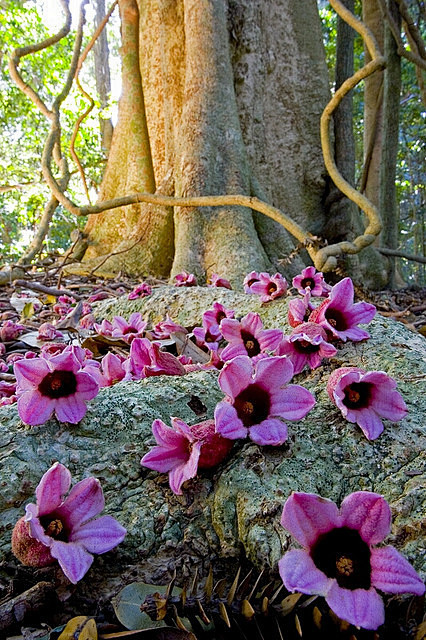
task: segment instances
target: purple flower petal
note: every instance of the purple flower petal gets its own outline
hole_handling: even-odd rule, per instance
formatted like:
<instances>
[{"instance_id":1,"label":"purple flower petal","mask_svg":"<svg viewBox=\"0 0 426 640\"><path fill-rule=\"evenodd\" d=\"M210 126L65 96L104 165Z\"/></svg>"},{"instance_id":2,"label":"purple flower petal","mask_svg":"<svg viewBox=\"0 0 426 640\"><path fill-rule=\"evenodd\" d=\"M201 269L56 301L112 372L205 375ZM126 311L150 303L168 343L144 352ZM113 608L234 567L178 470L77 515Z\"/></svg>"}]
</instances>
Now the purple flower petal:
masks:
<instances>
[{"instance_id":1,"label":"purple flower petal","mask_svg":"<svg viewBox=\"0 0 426 640\"><path fill-rule=\"evenodd\" d=\"M352 324L368 324L375 316L377 311L375 306L372 304L363 301L353 304L350 310L349 316L351 320Z\"/></svg>"},{"instance_id":2,"label":"purple flower petal","mask_svg":"<svg viewBox=\"0 0 426 640\"><path fill-rule=\"evenodd\" d=\"M243 342L239 342L237 343L231 343L226 346L222 351L220 355L223 361L229 361L239 357L247 357L247 350Z\"/></svg>"},{"instance_id":3,"label":"purple flower petal","mask_svg":"<svg viewBox=\"0 0 426 640\"><path fill-rule=\"evenodd\" d=\"M384 604L379 594L372 587L368 590L362 589L357 589L351 590L342 588L335 581L326 597L326 601L335 614L344 620L356 626L366 629L377 629L384 621Z\"/></svg>"},{"instance_id":4,"label":"purple flower petal","mask_svg":"<svg viewBox=\"0 0 426 640\"><path fill-rule=\"evenodd\" d=\"M234 407L227 402L221 402L216 405L214 416L216 427L216 431L224 437L232 440L240 438L246 438L248 434L248 429L244 426L242 422L238 417L237 412Z\"/></svg>"},{"instance_id":5,"label":"purple flower petal","mask_svg":"<svg viewBox=\"0 0 426 640\"><path fill-rule=\"evenodd\" d=\"M168 472L174 467L183 463L186 463L189 457L189 441L185 439L179 446L173 447L169 446L165 447L161 446L154 446L141 460L141 465L145 466L149 468L163 473Z\"/></svg>"},{"instance_id":6,"label":"purple flower petal","mask_svg":"<svg viewBox=\"0 0 426 640\"><path fill-rule=\"evenodd\" d=\"M181 485L187 480L196 476L198 467L198 462L199 460L201 447L203 443L201 441L197 441L192 446L191 454L186 463L173 468L169 474L169 484L171 489L175 494L180 495L182 494Z\"/></svg>"},{"instance_id":7,"label":"purple flower petal","mask_svg":"<svg viewBox=\"0 0 426 640\"><path fill-rule=\"evenodd\" d=\"M256 444L261 445L278 446L282 444L286 441L288 436L287 425L278 419L270 418L260 423L249 428L249 436Z\"/></svg>"},{"instance_id":8,"label":"purple flower petal","mask_svg":"<svg viewBox=\"0 0 426 640\"><path fill-rule=\"evenodd\" d=\"M241 325L239 321L235 319L228 318L224 318L221 323L220 328L223 336L226 340L231 341L241 340Z\"/></svg>"},{"instance_id":9,"label":"purple flower petal","mask_svg":"<svg viewBox=\"0 0 426 640\"><path fill-rule=\"evenodd\" d=\"M370 338L370 334L366 331L358 327L354 326L349 328L344 331L335 332L345 343L347 339L355 342L363 340Z\"/></svg>"},{"instance_id":10,"label":"purple flower petal","mask_svg":"<svg viewBox=\"0 0 426 640\"><path fill-rule=\"evenodd\" d=\"M26 424L35 425L44 424L53 414L55 407L55 402L54 400L42 395L37 389L28 389L21 394L18 398L17 403L18 412L20 417Z\"/></svg>"},{"instance_id":11,"label":"purple flower petal","mask_svg":"<svg viewBox=\"0 0 426 640\"><path fill-rule=\"evenodd\" d=\"M389 534L391 526L391 513L390 508L386 500L380 494L364 491L359 491L351 494L344 499L341 505L340 513L342 518L342 525L352 529L358 530L363 540L370 545L379 543Z\"/></svg>"},{"instance_id":12,"label":"purple flower petal","mask_svg":"<svg viewBox=\"0 0 426 640\"><path fill-rule=\"evenodd\" d=\"M333 580L329 578L321 571L316 567L308 552L304 550L297 549L288 551L278 563L279 572L285 586L290 591L297 591L307 594L316 594L325 596L332 585Z\"/></svg>"},{"instance_id":13,"label":"purple flower petal","mask_svg":"<svg viewBox=\"0 0 426 640\"><path fill-rule=\"evenodd\" d=\"M249 312L241 321L241 325L243 329L253 335L255 335L260 332L261 332L263 328L263 324L261 319L258 313L253 312Z\"/></svg>"},{"instance_id":14,"label":"purple flower petal","mask_svg":"<svg viewBox=\"0 0 426 640\"><path fill-rule=\"evenodd\" d=\"M373 586L387 593L412 593L421 596L425 591L425 585L409 562L393 547L388 546L371 550L371 581Z\"/></svg>"},{"instance_id":15,"label":"purple flower petal","mask_svg":"<svg viewBox=\"0 0 426 640\"><path fill-rule=\"evenodd\" d=\"M38 517L38 509L37 505L33 504L28 504L25 508L26 513L25 520L29 526L30 536L34 538L49 548L53 542L53 538L45 534L44 529L41 524Z\"/></svg>"},{"instance_id":16,"label":"purple flower petal","mask_svg":"<svg viewBox=\"0 0 426 640\"><path fill-rule=\"evenodd\" d=\"M87 401L92 399L98 394L99 390L99 385L95 377L96 373L91 374L88 370L84 371L80 371L76 373L76 379L77 387L76 392L82 400Z\"/></svg>"},{"instance_id":17,"label":"purple flower petal","mask_svg":"<svg viewBox=\"0 0 426 640\"><path fill-rule=\"evenodd\" d=\"M112 516L106 515L86 523L70 534L70 542L79 542L88 552L92 553L101 554L109 551L122 542L126 534L126 529L119 524Z\"/></svg>"},{"instance_id":18,"label":"purple flower petal","mask_svg":"<svg viewBox=\"0 0 426 640\"><path fill-rule=\"evenodd\" d=\"M180 447L183 445L187 446L187 443L183 442L183 439L181 433L178 433L173 429L167 426L163 421L159 419L155 419L153 422L152 427L153 434L158 444L164 447Z\"/></svg>"},{"instance_id":19,"label":"purple flower petal","mask_svg":"<svg viewBox=\"0 0 426 640\"><path fill-rule=\"evenodd\" d=\"M233 399L252 382L253 367L250 359L246 354L243 356L237 357L227 364L220 373L218 380L222 391Z\"/></svg>"},{"instance_id":20,"label":"purple flower petal","mask_svg":"<svg viewBox=\"0 0 426 640\"><path fill-rule=\"evenodd\" d=\"M340 517L337 507L334 502L313 494L299 492L297 493L292 493L285 503L281 519L281 523L301 545L308 548L315 542L320 534L325 533L336 527L340 527Z\"/></svg>"},{"instance_id":21,"label":"purple flower petal","mask_svg":"<svg viewBox=\"0 0 426 640\"><path fill-rule=\"evenodd\" d=\"M355 415L357 424L359 425L367 439L372 440L376 439L383 431L384 427L382 421L375 411L371 408L364 408L352 413L356 414Z\"/></svg>"},{"instance_id":22,"label":"purple flower petal","mask_svg":"<svg viewBox=\"0 0 426 640\"><path fill-rule=\"evenodd\" d=\"M350 277L346 277L339 282L333 286L329 299L334 302L338 302L338 305L341 310L347 310L352 308L353 304L354 292L353 283Z\"/></svg>"},{"instance_id":23,"label":"purple flower petal","mask_svg":"<svg viewBox=\"0 0 426 640\"><path fill-rule=\"evenodd\" d=\"M14 371L18 387L23 390L32 389L39 384L50 371L49 365L46 360L41 358L31 359L22 358L22 359L14 363Z\"/></svg>"},{"instance_id":24,"label":"purple flower petal","mask_svg":"<svg viewBox=\"0 0 426 640\"><path fill-rule=\"evenodd\" d=\"M68 528L72 531L100 513L104 507L104 498L101 486L98 480L92 476L77 483L72 489L62 506L56 512L59 517L64 519Z\"/></svg>"},{"instance_id":25,"label":"purple flower petal","mask_svg":"<svg viewBox=\"0 0 426 640\"><path fill-rule=\"evenodd\" d=\"M69 543L55 540L50 549L52 557L57 559L61 568L64 573L73 584L76 584L86 573L90 567L93 561L93 556L89 553L78 543Z\"/></svg>"},{"instance_id":26,"label":"purple flower petal","mask_svg":"<svg viewBox=\"0 0 426 640\"><path fill-rule=\"evenodd\" d=\"M58 462L56 462L42 477L36 489L35 493L37 501L38 513L39 517L55 510L62 502L71 485L71 475L68 469L63 465Z\"/></svg>"},{"instance_id":27,"label":"purple flower petal","mask_svg":"<svg viewBox=\"0 0 426 640\"><path fill-rule=\"evenodd\" d=\"M298 385L289 385L271 396L271 406L270 411L271 415L279 416L287 420L297 420L303 418L312 408L316 403L314 396L306 389Z\"/></svg>"},{"instance_id":28,"label":"purple flower petal","mask_svg":"<svg viewBox=\"0 0 426 640\"><path fill-rule=\"evenodd\" d=\"M258 339L259 345L261 350L264 351L266 350L273 351L277 348L283 337L283 331L276 329L268 329L260 332Z\"/></svg>"},{"instance_id":29,"label":"purple flower petal","mask_svg":"<svg viewBox=\"0 0 426 640\"><path fill-rule=\"evenodd\" d=\"M55 412L57 417L60 422L68 422L72 424L76 424L81 421L87 412L87 408L84 400L79 397L79 395L74 394L69 396L56 399L55 404Z\"/></svg>"},{"instance_id":30,"label":"purple flower petal","mask_svg":"<svg viewBox=\"0 0 426 640\"><path fill-rule=\"evenodd\" d=\"M269 357L258 361L256 365L256 383L258 384L267 390L278 389L290 381L293 375L293 366L287 357L284 356L280 357Z\"/></svg>"}]
</instances>

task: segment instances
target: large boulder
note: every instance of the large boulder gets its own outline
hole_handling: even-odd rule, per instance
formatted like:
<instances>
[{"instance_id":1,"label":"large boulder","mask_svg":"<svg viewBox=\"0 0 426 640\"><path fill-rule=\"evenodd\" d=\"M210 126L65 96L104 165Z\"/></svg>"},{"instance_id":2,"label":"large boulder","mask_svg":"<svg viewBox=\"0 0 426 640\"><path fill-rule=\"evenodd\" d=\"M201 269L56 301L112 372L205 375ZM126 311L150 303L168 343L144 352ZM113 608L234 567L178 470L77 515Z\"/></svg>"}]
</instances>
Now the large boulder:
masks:
<instances>
[{"instance_id":1,"label":"large boulder","mask_svg":"<svg viewBox=\"0 0 426 640\"><path fill-rule=\"evenodd\" d=\"M15 405L0 410L0 549L4 560L13 561L10 550L11 530L24 511L25 502L34 500L34 490L42 474L57 460L69 467L75 481L92 474L101 480L106 500L106 512L116 517L128 530L127 538L117 549L97 559L79 588L98 596L137 576L147 582L165 582L175 567L180 578L196 567L205 575L213 560L217 568L228 562L237 562L242 550L257 567L273 566L293 541L279 523L283 504L291 491L315 492L340 503L347 494L361 489L382 493L392 506L393 526L389 542L395 545L425 578L426 558L422 549L422 519L425 513L424 438L425 410L425 339L394 320L378 316L369 324L370 341L340 345L337 355L315 371L299 374L293 381L306 387L316 396L317 404L303 420L289 424L289 439L282 447L260 447L250 442L236 442L228 460L215 470L204 472L186 484L183 496L175 496L169 489L167 476L141 467L140 459L153 443L151 422L158 417L169 423L169 416L178 416L192 424L213 416L214 407L223 396L217 382L217 371L199 371L180 377L155 377L103 389L90 403L86 417L77 425L60 424L54 418L43 426L29 427L21 423ZM396 425L386 420L383 434L377 440L369 442L356 425L346 422L326 394L326 384L332 369L346 365L384 371L396 379L409 411L407 417ZM150 297L135 301L104 301L96 306L99 317L126 316L138 309L154 323L165 317L166 312L176 321L187 326L200 324L202 313L216 300L235 310L238 317L252 310L260 312L266 327L288 328L286 321L288 298L260 306L258 298L222 289L159 287Z\"/></svg>"}]
</instances>

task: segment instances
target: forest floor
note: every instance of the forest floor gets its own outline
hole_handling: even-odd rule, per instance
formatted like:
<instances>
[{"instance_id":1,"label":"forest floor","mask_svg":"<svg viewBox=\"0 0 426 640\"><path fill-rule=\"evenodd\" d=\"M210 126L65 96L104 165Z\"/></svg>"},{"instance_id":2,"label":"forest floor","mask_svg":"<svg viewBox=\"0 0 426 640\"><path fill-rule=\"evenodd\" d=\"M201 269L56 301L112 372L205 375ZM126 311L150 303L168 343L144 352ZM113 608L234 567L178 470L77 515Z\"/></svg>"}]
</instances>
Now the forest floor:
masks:
<instances>
[{"instance_id":1,"label":"forest floor","mask_svg":"<svg viewBox=\"0 0 426 640\"><path fill-rule=\"evenodd\" d=\"M253 640L277 640L303 638L318 638L354 640L399 640L403 638L422 640L426 639L426 622L422 622L422 598L404 600L402 604L396 598L388 598L385 629L378 632L358 630L334 621L329 611L313 599L303 596L291 625L282 626L278 623L271 629L271 616L258 617L247 626L247 616L240 616L240 622L229 630L223 622L217 622L213 632L206 623L197 627L196 636L183 629L166 627L141 631L127 631L118 621L110 604L99 608L99 602L84 603L84 614L95 617L98 630L91 628L85 617L67 634L63 635L63 625L51 630L55 620L82 615L83 605L80 601L73 611L70 602L56 603L55 615L45 611L45 603L32 602L33 614L24 620L23 625L17 623L12 608L19 606L20 595L38 584L31 569L3 562L0 566L3 575L9 575L9 580L0 579L0 638L24 640L93 640L98 637L112 640L121 638L137 640L219 640L227 638ZM13 384L14 379L11 355L32 351L38 354L42 343L36 335L41 324L50 323L73 339L85 338L90 330L91 303L96 299L117 298L128 294L141 282L121 275L108 280L95 277L62 276L61 271L46 265L46 269L29 272L25 279L16 281L0 288L0 331L8 320L25 328L13 339L6 333L0 341L3 345L0 351L0 362L6 363L9 356L10 367L0 367L0 385ZM375 304L379 313L403 323L411 330L426 336L426 288L409 287L396 291L383 291L375 292L357 291L357 297ZM146 279L152 287L166 282ZM288 601L290 613L298 601ZM81 327L81 319L88 315L85 329ZM198 612L198 619L203 616L201 607ZM209 611L209 604L203 606Z\"/></svg>"}]
</instances>

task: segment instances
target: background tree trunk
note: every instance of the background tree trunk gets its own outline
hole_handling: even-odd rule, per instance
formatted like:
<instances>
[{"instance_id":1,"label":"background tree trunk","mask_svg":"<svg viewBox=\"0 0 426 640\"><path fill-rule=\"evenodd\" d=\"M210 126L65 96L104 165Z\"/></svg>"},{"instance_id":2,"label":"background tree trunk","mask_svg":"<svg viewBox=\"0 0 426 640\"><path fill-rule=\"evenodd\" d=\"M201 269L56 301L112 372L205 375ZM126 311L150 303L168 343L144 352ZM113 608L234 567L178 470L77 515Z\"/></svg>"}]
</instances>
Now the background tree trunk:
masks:
<instances>
[{"instance_id":1,"label":"background tree trunk","mask_svg":"<svg viewBox=\"0 0 426 640\"><path fill-rule=\"evenodd\" d=\"M96 87L101 109L105 109L109 104L111 89L111 83L109 61L109 49L106 29L104 28L95 43L94 48L94 59ZM108 157L111 144L113 129L111 118L106 118L100 115L100 126L102 142L102 146L106 156ZM96 0L95 5L95 26L98 27L105 15L105 0Z\"/></svg>"}]
</instances>

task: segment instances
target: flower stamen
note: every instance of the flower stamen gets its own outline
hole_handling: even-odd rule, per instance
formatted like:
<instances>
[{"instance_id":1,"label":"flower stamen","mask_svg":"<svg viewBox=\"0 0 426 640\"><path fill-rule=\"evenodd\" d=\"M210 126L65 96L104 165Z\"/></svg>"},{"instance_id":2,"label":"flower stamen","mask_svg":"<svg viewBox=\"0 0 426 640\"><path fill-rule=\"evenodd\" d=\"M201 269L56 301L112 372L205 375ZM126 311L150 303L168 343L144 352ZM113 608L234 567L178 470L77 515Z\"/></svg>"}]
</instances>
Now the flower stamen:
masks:
<instances>
[{"instance_id":1,"label":"flower stamen","mask_svg":"<svg viewBox=\"0 0 426 640\"><path fill-rule=\"evenodd\" d=\"M337 559L336 564L336 568L339 574L343 575L347 577L351 575L354 571L353 561L349 558L345 556L342 556Z\"/></svg>"}]
</instances>

